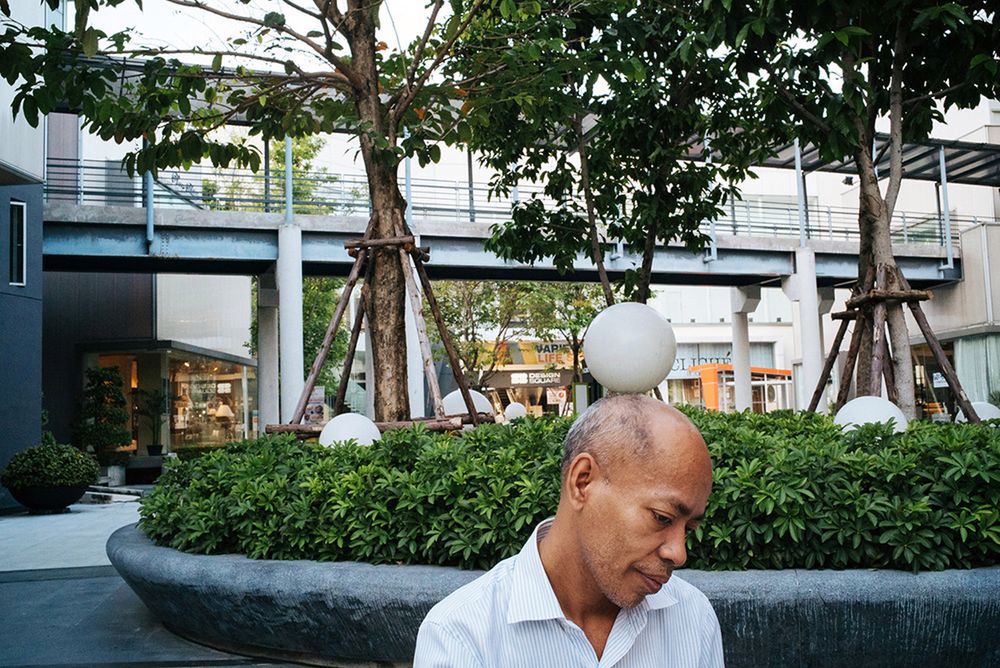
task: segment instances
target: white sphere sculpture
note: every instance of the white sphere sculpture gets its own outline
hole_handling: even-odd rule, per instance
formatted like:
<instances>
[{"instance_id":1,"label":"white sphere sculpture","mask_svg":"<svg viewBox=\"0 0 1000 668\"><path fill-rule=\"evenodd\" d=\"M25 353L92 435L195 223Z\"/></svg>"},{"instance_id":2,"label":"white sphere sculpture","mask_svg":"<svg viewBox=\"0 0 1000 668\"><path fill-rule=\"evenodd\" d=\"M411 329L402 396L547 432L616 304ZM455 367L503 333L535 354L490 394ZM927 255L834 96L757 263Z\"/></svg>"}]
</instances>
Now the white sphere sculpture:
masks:
<instances>
[{"instance_id":1,"label":"white sphere sculpture","mask_svg":"<svg viewBox=\"0 0 1000 668\"><path fill-rule=\"evenodd\" d=\"M453 415L466 414L468 411L460 390L456 390L444 396L442 401L445 415ZM489 399L482 394L474 390L469 390L476 412L493 414L493 407Z\"/></svg>"},{"instance_id":2,"label":"white sphere sculpture","mask_svg":"<svg viewBox=\"0 0 1000 668\"><path fill-rule=\"evenodd\" d=\"M360 445L370 445L381 438L381 434L375 423L363 415L352 413L344 413L333 418L325 425L319 436L319 444L329 446L336 443L353 439Z\"/></svg>"},{"instance_id":3,"label":"white sphere sculpture","mask_svg":"<svg viewBox=\"0 0 1000 668\"><path fill-rule=\"evenodd\" d=\"M846 431L851 431L863 424L876 423L887 423L891 418L894 422L894 432L899 433L904 432L907 427L907 420L902 412L895 404L881 397L871 396L862 396L849 401L839 410L834 418L834 422Z\"/></svg>"},{"instance_id":4,"label":"white sphere sculpture","mask_svg":"<svg viewBox=\"0 0 1000 668\"><path fill-rule=\"evenodd\" d=\"M624 393L644 393L657 386L670 373L676 354L676 341L670 324L653 308L640 303L624 302L606 308L593 319L586 333L583 346L585 361L593 377L609 391Z\"/></svg>"},{"instance_id":5,"label":"white sphere sculpture","mask_svg":"<svg viewBox=\"0 0 1000 668\"><path fill-rule=\"evenodd\" d=\"M972 402L972 407L976 414L981 420L1000 419L1000 408L997 407L987 402ZM967 418L960 409L955 419L955 423L962 423L967 422Z\"/></svg>"},{"instance_id":6,"label":"white sphere sculpture","mask_svg":"<svg viewBox=\"0 0 1000 668\"><path fill-rule=\"evenodd\" d=\"M505 418L509 421L527 416L527 410L525 406L519 402L513 402L505 408L504 413Z\"/></svg>"}]
</instances>

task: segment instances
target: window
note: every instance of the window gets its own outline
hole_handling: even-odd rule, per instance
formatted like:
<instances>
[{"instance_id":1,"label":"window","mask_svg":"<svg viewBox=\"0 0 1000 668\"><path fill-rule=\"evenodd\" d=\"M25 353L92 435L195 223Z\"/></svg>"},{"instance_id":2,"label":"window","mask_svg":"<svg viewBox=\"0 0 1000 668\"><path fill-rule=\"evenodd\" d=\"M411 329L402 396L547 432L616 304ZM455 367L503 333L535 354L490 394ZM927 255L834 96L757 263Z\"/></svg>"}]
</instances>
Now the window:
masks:
<instances>
[{"instance_id":1,"label":"window","mask_svg":"<svg viewBox=\"0 0 1000 668\"><path fill-rule=\"evenodd\" d=\"M22 202L10 201L10 216L9 281L11 285L25 286L26 247L26 225L25 204Z\"/></svg>"}]
</instances>

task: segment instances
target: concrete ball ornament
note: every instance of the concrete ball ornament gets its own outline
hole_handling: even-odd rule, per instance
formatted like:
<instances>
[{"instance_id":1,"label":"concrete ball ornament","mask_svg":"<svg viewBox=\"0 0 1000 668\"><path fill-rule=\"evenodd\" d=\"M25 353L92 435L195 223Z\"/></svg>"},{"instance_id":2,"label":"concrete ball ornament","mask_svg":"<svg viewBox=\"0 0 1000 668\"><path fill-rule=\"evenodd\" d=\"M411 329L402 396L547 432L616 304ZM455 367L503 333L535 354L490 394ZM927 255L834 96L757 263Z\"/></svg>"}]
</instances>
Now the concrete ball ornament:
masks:
<instances>
[{"instance_id":1,"label":"concrete ball ornament","mask_svg":"<svg viewBox=\"0 0 1000 668\"><path fill-rule=\"evenodd\" d=\"M446 415L457 415L469 413L460 390L456 390L444 396L442 400L444 411ZM476 412L493 414L494 410L492 405L488 398L476 391L470 390Z\"/></svg>"},{"instance_id":2,"label":"concrete ball ornament","mask_svg":"<svg viewBox=\"0 0 1000 668\"><path fill-rule=\"evenodd\" d=\"M325 425L318 439L320 444L326 446L353 439L360 445L369 445L381 439L381 434L376 424L364 415L353 413L344 413L333 418Z\"/></svg>"},{"instance_id":3,"label":"concrete ball ornament","mask_svg":"<svg viewBox=\"0 0 1000 668\"><path fill-rule=\"evenodd\" d=\"M608 307L596 316L587 330L584 341L584 356L586 364L594 378L609 391L621 393L644 393L656 387L670 373L676 354L676 341L670 324L653 308L639 303L625 302Z\"/></svg>"},{"instance_id":4,"label":"concrete ball ornament","mask_svg":"<svg viewBox=\"0 0 1000 668\"><path fill-rule=\"evenodd\" d=\"M987 402L972 402L972 407L978 417L983 421L987 420L1000 419L1000 408L997 407ZM967 422L967 418L960 409L955 419L955 423L962 423Z\"/></svg>"},{"instance_id":5,"label":"concrete ball ornament","mask_svg":"<svg viewBox=\"0 0 1000 668\"><path fill-rule=\"evenodd\" d=\"M504 409L504 417L509 421L527 416L527 410L525 406L519 402L512 402Z\"/></svg>"},{"instance_id":6,"label":"concrete ball ornament","mask_svg":"<svg viewBox=\"0 0 1000 668\"><path fill-rule=\"evenodd\" d=\"M895 433L900 433L905 431L907 427L907 420L900 409L896 405L884 398L872 396L862 396L847 402L837 413L834 418L834 422L846 431L852 431L862 424L883 423L893 420Z\"/></svg>"}]
</instances>

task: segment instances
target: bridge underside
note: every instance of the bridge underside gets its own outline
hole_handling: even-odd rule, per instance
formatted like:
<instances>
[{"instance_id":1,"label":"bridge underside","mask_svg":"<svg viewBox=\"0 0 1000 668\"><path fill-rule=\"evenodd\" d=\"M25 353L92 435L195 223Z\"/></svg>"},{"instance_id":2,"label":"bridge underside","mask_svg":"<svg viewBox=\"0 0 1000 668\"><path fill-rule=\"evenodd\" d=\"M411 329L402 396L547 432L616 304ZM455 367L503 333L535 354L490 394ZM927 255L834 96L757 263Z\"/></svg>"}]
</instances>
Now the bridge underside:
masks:
<instances>
[{"instance_id":1,"label":"bridge underside","mask_svg":"<svg viewBox=\"0 0 1000 668\"><path fill-rule=\"evenodd\" d=\"M277 259L280 215L158 210L154 241L147 245L143 209L61 205L46 206L44 229L44 270L51 271L181 273L252 275L265 273ZM718 236L714 260L707 251L693 253L682 246L658 247L653 265L654 284L741 286L754 284L777 285L783 277L794 274L796 238L774 237ZM560 275L547 259L530 266L508 262L482 249L488 230L484 224L424 223L417 230L420 245L432 249L427 269L432 278L457 279L597 281L597 274L588 258L579 257L572 272ZM344 241L360 237L366 222L363 218L301 216L304 273L308 275L345 276L353 261L344 248ZM914 287L931 288L961 279L960 259L952 268L941 269L946 249L928 244L898 245L897 261ZM821 287L852 284L857 272L856 243L816 240L810 242L816 253L817 282ZM614 278L639 265L638 255L609 253L607 267Z\"/></svg>"}]
</instances>

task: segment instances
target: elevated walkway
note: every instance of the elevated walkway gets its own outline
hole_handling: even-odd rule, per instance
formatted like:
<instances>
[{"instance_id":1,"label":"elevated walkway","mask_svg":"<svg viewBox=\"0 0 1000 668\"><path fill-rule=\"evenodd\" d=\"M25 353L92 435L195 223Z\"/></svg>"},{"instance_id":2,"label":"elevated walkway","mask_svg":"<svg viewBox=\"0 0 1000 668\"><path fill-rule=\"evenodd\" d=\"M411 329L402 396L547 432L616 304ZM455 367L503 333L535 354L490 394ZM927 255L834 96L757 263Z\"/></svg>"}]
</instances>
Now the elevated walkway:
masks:
<instances>
[{"instance_id":1,"label":"elevated walkway","mask_svg":"<svg viewBox=\"0 0 1000 668\"><path fill-rule=\"evenodd\" d=\"M51 271L87 271L185 273L261 274L278 258L278 229L285 217L279 213L172 208L155 208L153 218L155 233L152 243L147 243L147 218L145 208L50 202L44 206L44 269ZM776 283L794 272L794 252L800 240L775 227L769 236L751 228L749 232L718 224L713 248L694 254L679 243L657 248L653 266L653 281L660 284L743 285ZM532 266L508 262L482 249L490 233L488 223L429 216L413 220L420 244L432 247L429 271L434 278L529 280L596 280L596 272L588 258L580 256L571 275L559 276L550 260L541 261ZM362 236L367 215L336 215L295 214L303 233L303 270L308 275L346 275L353 261L344 250L344 241ZM961 249L953 246L954 264L948 268L945 246L912 241L894 243L897 260L912 284L919 287L933 287L961 280ZM807 244L815 250L818 286L849 284L856 277L858 242L832 229L819 231ZM640 259L619 248L608 255L607 268L614 276L638 265Z\"/></svg>"}]
</instances>

